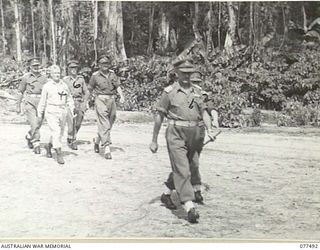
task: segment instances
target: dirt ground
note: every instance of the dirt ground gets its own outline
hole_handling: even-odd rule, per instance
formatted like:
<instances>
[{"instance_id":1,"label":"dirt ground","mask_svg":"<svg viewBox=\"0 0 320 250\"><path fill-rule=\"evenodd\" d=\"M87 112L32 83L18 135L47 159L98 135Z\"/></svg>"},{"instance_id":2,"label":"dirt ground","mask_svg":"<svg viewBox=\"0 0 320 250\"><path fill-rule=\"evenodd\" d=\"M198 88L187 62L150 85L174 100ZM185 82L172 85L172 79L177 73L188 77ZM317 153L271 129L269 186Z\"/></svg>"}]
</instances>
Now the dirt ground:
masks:
<instances>
[{"instance_id":1,"label":"dirt ground","mask_svg":"<svg viewBox=\"0 0 320 250\"><path fill-rule=\"evenodd\" d=\"M113 145L113 160L107 161L100 155L93 152L92 140L96 131L96 126L86 123L81 129L79 135L79 151L72 151L64 144L65 165L59 166L54 159L47 159L43 148L40 156L34 154L27 147L24 136L29 127L25 124L10 123L6 121L0 123L0 169L1 173L0 190L0 238L7 238L169 238L202 238L235 240L242 239L320 240L320 129L292 128L281 129L270 127L236 130L223 129L217 141L206 146L201 157L201 170L204 187L205 205L197 205L201 218L198 224L189 224L181 206L175 211L171 211L162 206L159 199L163 189L163 183L170 171L170 167L164 139L165 126L162 128L159 140L160 146L158 154L153 154L147 149L151 139L152 123L117 123L112 131ZM43 143L48 139L48 128L45 124L41 130Z\"/></svg>"}]
</instances>

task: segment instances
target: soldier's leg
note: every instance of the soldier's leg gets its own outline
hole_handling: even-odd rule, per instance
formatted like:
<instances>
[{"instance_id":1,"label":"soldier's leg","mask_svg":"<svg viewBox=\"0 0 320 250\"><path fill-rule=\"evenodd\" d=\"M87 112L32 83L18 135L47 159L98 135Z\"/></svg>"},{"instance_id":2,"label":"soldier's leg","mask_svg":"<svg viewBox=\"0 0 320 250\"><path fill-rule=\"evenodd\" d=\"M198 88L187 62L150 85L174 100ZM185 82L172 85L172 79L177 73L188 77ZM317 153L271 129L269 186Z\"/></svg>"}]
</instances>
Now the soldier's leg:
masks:
<instances>
[{"instance_id":1,"label":"soldier's leg","mask_svg":"<svg viewBox=\"0 0 320 250\"><path fill-rule=\"evenodd\" d=\"M96 98L96 109L97 119L98 131L99 137L101 141L101 147L105 148L105 158L107 159L111 159L111 153L109 144L110 145L111 144L110 135L111 126L110 123L110 109L112 105L113 99L109 98Z\"/></svg>"},{"instance_id":2,"label":"soldier's leg","mask_svg":"<svg viewBox=\"0 0 320 250\"><path fill-rule=\"evenodd\" d=\"M77 110L76 124L75 129L76 127L76 134L78 133L81 127L83 119L84 119L84 112L80 110L78 112Z\"/></svg>"},{"instance_id":3,"label":"soldier's leg","mask_svg":"<svg viewBox=\"0 0 320 250\"><path fill-rule=\"evenodd\" d=\"M73 119L73 115L71 111L69 111L66 119L67 123L67 134L68 132L67 138L68 146L70 146L73 139L74 132Z\"/></svg>"},{"instance_id":4,"label":"soldier's leg","mask_svg":"<svg viewBox=\"0 0 320 250\"><path fill-rule=\"evenodd\" d=\"M60 124L60 114L55 112L46 112L46 118L50 132L52 143L54 149L61 148L62 146L62 144L60 138L61 133Z\"/></svg>"},{"instance_id":5,"label":"soldier's leg","mask_svg":"<svg viewBox=\"0 0 320 250\"><path fill-rule=\"evenodd\" d=\"M169 126L167 130L166 136L167 142L167 146L170 158L173 174L174 185L177 192L179 196L181 202L183 203L194 200L194 195L193 188L191 184L191 176L189 164L189 161L187 157L187 147L185 146L185 142L181 137L177 127Z\"/></svg>"},{"instance_id":6,"label":"soldier's leg","mask_svg":"<svg viewBox=\"0 0 320 250\"><path fill-rule=\"evenodd\" d=\"M194 201L198 203L203 204L203 198L201 192L201 177L199 167L199 160L201 151L202 151L205 134L205 131L203 127L198 127L195 132L194 137L191 137L189 143L190 147L188 157L190 165L191 179L191 183L193 187L195 194L195 199Z\"/></svg>"},{"instance_id":7,"label":"soldier's leg","mask_svg":"<svg viewBox=\"0 0 320 250\"><path fill-rule=\"evenodd\" d=\"M97 117L98 133L101 140L101 142L102 146L109 145L110 133L110 128L111 128L110 124L109 115L108 104L108 100L99 98L96 98L96 113Z\"/></svg>"},{"instance_id":8,"label":"soldier's leg","mask_svg":"<svg viewBox=\"0 0 320 250\"><path fill-rule=\"evenodd\" d=\"M110 105L110 123L111 129L116 119L116 103L113 101Z\"/></svg>"},{"instance_id":9,"label":"soldier's leg","mask_svg":"<svg viewBox=\"0 0 320 250\"><path fill-rule=\"evenodd\" d=\"M38 122L37 112L36 108L32 105L28 103L27 105L26 103L25 111L30 128L29 133L28 131L30 141L34 148L35 153L39 154L40 152L40 133L39 129L40 129Z\"/></svg>"},{"instance_id":10,"label":"soldier's leg","mask_svg":"<svg viewBox=\"0 0 320 250\"><path fill-rule=\"evenodd\" d=\"M60 112L48 112L46 113L46 117L52 140L52 148L56 151L57 157L57 162L60 164L64 164L64 160L62 156L61 147L62 147L61 136L63 133L63 131L61 131L62 126L61 121L61 110L58 111Z\"/></svg>"},{"instance_id":11,"label":"soldier's leg","mask_svg":"<svg viewBox=\"0 0 320 250\"><path fill-rule=\"evenodd\" d=\"M84 116L86 109L86 103L82 101L76 100L75 103L75 108L77 116L75 120L76 120L75 129L76 129L75 133L77 134L81 127L81 126Z\"/></svg>"}]
</instances>

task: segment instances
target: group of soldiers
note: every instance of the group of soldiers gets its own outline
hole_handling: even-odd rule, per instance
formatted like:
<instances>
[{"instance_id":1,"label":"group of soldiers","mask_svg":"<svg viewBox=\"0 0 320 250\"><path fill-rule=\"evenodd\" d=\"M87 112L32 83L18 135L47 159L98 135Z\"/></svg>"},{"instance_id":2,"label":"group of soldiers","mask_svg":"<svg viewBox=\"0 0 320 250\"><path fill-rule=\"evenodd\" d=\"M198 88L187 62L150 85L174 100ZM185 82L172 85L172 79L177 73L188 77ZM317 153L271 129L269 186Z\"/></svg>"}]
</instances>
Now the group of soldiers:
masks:
<instances>
[{"instance_id":1,"label":"group of soldiers","mask_svg":"<svg viewBox=\"0 0 320 250\"><path fill-rule=\"evenodd\" d=\"M95 97L95 107L97 118L98 132L97 136L94 140L94 151L99 154L100 148L105 150L105 159L112 159L110 147L111 142L110 135L111 128L115 120L116 115L115 94L119 93L121 102L124 102L124 97L120 85L120 80L112 70L110 70L111 58L107 55L103 55L98 59L99 70L92 75L87 86L83 76L78 74L78 63L75 59L68 62L68 75L61 79L61 69L56 65L49 66L48 75L40 73L40 63L38 58L32 58L29 62L30 71L23 76L19 85L18 90L17 112L20 113L22 101L24 105L24 113L26 114L30 129L25 137L29 148L36 154L41 154L40 143L40 129L45 117L50 131L50 140L45 146L47 158L52 158L52 148L56 151L57 161L60 165L65 163L63 157L61 148L65 125L68 124L68 129L67 144L73 151L78 149L76 141L77 134L81 126L85 113L88 108L88 102L91 97Z\"/></svg>"},{"instance_id":2,"label":"group of soldiers","mask_svg":"<svg viewBox=\"0 0 320 250\"><path fill-rule=\"evenodd\" d=\"M28 147L33 150L35 154L40 154L40 128L45 117L50 131L50 140L45 146L47 158L52 158L52 148L56 151L58 164L64 164L61 150L64 127L68 124L67 144L73 150L77 150L76 138L82 122L90 98L94 97L98 131L97 135L93 140L94 152L99 153L102 149L106 159L112 159L110 147L111 143L110 132L116 118L116 106L115 97L118 93L121 103L125 101L120 84L120 79L111 69L112 59L107 55L102 55L98 61L99 70L93 73L87 85L83 77L78 74L78 62L72 59L68 64L68 75L61 79L61 72L59 66L55 65L50 67L48 76L40 74L39 69L40 61L36 58L30 60L30 72L24 75L18 89L20 93L17 104L17 111L21 112L21 102L24 101L24 108L30 128L26 136ZM213 133L211 112L206 102L207 95L198 84L202 82L202 77L191 60L184 59L173 64L173 72L177 75L177 79L170 85L164 89L159 101L155 107L156 113L152 141L149 148L155 154L158 149L158 135L165 116L169 122L166 132L167 147L171 164L172 170L165 184L165 190L161 196L161 202L169 209L177 209L176 204L172 201L171 194L176 191L186 212L188 221L194 223L198 221L199 215L194 203L203 204L203 197L201 193L201 178L199 170L199 159L204 143L205 133L212 140L216 140Z\"/></svg>"}]
</instances>

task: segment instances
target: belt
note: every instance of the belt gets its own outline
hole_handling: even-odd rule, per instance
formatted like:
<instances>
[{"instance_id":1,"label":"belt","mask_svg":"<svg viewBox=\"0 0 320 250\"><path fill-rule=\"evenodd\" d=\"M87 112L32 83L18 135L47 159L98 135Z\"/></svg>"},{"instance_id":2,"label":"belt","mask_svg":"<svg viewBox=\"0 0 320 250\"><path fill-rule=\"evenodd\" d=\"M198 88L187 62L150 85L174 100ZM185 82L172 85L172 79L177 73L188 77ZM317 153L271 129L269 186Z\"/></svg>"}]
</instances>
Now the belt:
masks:
<instances>
[{"instance_id":1,"label":"belt","mask_svg":"<svg viewBox=\"0 0 320 250\"><path fill-rule=\"evenodd\" d=\"M75 97L72 98L75 100L83 101L83 97L79 96Z\"/></svg>"},{"instance_id":2,"label":"belt","mask_svg":"<svg viewBox=\"0 0 320 250\"><path fill-rule=\"evenodd\" d=\"M109 98L113 97L113 94L99 94L96 96L109 97L111 97Z\"/></svg>"},{"instance_id":3,"label":"belt","mask_svg":"<svg viewBox=\"0 0 320 250\"><path fill-rule=\"evenodd\" d=\"M41 96L41 93L38 94L34 93L27 93L28 96L37 96L35 97Z\"/></svg>"},{"instance_id":4,"label":"belt","mask_svg":"<svg viewBox=\"0 0 320 250\"><path fill-rule=\"evenodd\" d=\"M168 124L173 125L180 126L189 127L204 126L204 122L202 121L187 121L177 120L173 120L169 119L168 122Z\"/></svg>"}]
</instances>

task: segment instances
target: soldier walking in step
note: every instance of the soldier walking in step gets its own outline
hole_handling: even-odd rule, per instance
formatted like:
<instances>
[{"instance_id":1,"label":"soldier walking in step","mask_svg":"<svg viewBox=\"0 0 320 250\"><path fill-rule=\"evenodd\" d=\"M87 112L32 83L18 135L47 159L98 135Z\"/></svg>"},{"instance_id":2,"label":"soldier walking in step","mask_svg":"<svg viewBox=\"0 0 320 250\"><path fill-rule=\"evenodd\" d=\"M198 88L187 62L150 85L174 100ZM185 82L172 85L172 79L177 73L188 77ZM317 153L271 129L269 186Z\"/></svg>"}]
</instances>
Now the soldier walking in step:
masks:
<instances>
[{"instance_id":1,"label":"soldier walking in step","mask_svg":"<svg viewBox=\"0 0 320 250\"><path fill-rule=\"evenodd\" d=\"M166 132L166 138L168 151L172 169L172 174L170 174L167 182L165 182L166 186L166 190L161 196L161 201L169 210L177 208L171 199L171 192L175 189L186 212L190 223L196 223L199 218L199 214L196 210L193 201L197 201L195 196L195 192L200 191L201 182L199 172L199 158L203 145L205 134L205 129L207 129L207 133L210 139L214 140L214 136L211 127L211 119L202 95L202 91L200 87L191 83L190 79L190 75L196 71L191 60L180 60L173 65L179 79L173 84L165 88L163 93L156 107L157 112L154 125L152 142L149 149L156 154L158 147L158 136L164 117L167 117L169 123ZM203 198L200 196L201 203Z\"/></svg>"},{"instance_id":2,"label":"soldier walking in step","mask_svg":"<svg viewBox=\"0 0 320 250\"><path fill-rule=\"evenodd\" d=\"M79 130L81 126L84 116L85 112L87 109L87 104L89 96L90 95L86 85L85 80L83 76L77 74L78 72L78 61L74 60L68 61L68 76L63 77L63 81L67 84L69 88L74 101L76 115L75 117L71 110L67 115L68 133L67 142L69 147L73 150L77 150L76 137Z\"/></svg>"},{"instance_id":3,"label":"soldier walking in step","mask_svg":"<svg viewBox=\"0 0 320 250\"><path fill-rule=\"evenodd\" d=\"M47 80L46 76L41 74L39 67L40 63L38 58L33 58L29 60L30 72L26 73L22 78L20 84L18 88L17 113L21 113L21 102L24 97L24 108L28 123L29 123L30 129L25 137L27 141L28 147L33 150L35 154L40 154L40 131L39 131L41 124L38 123L37 111L37 107L39 102L41 93L43 86Z\"/></svg>"},{"instance_id":4,"label":"soldier walking in step","mask_svg":"<svg viewBox=\"0 0 320 250\"><path fill-rule=\"evenodd\" d=\"M111 152L110 148L111 142L110 134L112 126L116 118L116 108L115 95L118 93L120 96L120 101L122 104L125 100L120 85L120 80L118 76L110 69L112 66L112 61L110 57L106 55L102 55L98 60L99 70L92 75L89 82L88 88L90 92L95 98L95 109L97 118L98 132L97 136L94 140L94 151L99 154L100 150L100 142L102 147L105 151L105 159L112 159Z\"/></svg>"},{"instance_id":5,"label":"soldier walking in step","mask_svg":"<svg viewBox=\"0 0 320 250\"><path fill-rule=\"evenodd\" d=\"M61 72L59 66L55 65L52 65L49 70L50 70L50 78L44 86L41 95L40 101L38 107L38 111L39 123L41 123L45 115L50 131L50 142L46 145L47 155L48 158L52 158L52 154L51 149L55 149L57 156L57 162L60 164L64 164L64 160L63 158L61 149L62 145L62 138L64 130L66 123L67 116L70 111L75 113L74 110L74 102L70 91L67 85L61 78Z\"/></svg>"}]
</instances>

